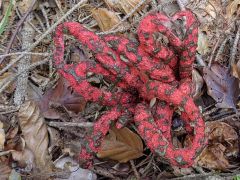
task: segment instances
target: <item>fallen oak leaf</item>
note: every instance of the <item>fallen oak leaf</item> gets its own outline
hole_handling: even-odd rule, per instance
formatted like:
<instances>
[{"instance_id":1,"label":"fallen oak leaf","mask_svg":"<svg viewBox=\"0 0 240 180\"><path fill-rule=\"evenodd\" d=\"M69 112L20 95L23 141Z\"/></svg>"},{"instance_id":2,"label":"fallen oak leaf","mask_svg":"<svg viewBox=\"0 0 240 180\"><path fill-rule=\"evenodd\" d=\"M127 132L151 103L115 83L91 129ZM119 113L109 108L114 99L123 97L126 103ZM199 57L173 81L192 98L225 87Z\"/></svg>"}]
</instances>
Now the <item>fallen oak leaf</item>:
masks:
<instances>
[{"instance_id":1,"label":"fallen oak leaf","mask_svg":"<svg viewBox=\"0 0 240 180\"><path fill-rule=\"evenodd\" d=\"M112 28L112 27L120 22L120 18L117 16L116 12L110 11L105 8L99 8L97 9L93 9L92 12L93 17L97 22L99 26L102 31L106 31Z\"/></svg>"},{"instance_id":2,"label":"fallen oak leaf","mask_svg":"<svg viewBox=\"0 0 240 180\"><path fill-rule=\"evenodd\" d=\"M229 163L225 156L224 155L225 148L222 144L218 143L207 147L208 148L205 148L197 159L198 162L197 163L198 165L209 169L226 170L228 167L229 169Z\"/></svg>"},{"instance_id":3,"label":"fallen oak leaf","mask_svg":"<svg viewBox=\"0 0 240 180\"><path fill-rule=\"evenodd\" d=\"M22 134L26 143L26 148L28 148L33 154L35 158L35 163L37 167L35 167L39 170L44 171L42 170L47 170L51 171L51 162L49 158L48 149L48 145L49 141L48 136L47 126L44 121L44 118L40 115L40 110L36 103L32 101L28 101L21 105L21 106L19 110L18 115L20 127L22 131Z\"/></svg>"},{"instance_id":4,"label":"fallen oak leaf","mask_svg":"<svg viewBox=\"0 0 240 180\"><path fill-rule=\"evenodd\" d=\"M119 162L124 163L137 158L141 157L143 154L143 146L141 138L136 134L127 128L125 127L121 129L117 129L116 127L112 127L109 131L109 135L105 137L101 146L100 150L97 155L100 158L108 158L113 160L117 160Z\"/></svg>"},{"instance_id":5,"label":"fallen oak leaf","mask_svg":"<svg viewBox=\"0 0 240 180\"><path fill-rule=\"evenodd\" d=\"M238 79L232 76L229 68L224 67L218 63L214 63L210 68L208 67L204 67L203 70L204 75L203 77L207 85L208 93L217 103L216 106L220 108L231 108L236 109L236 103L239 93L239 83Z\"/></svg>"},{"instance_id":6,"label":"fallen oak leaf","mask_svg":"<svg viewBox=\"0 0 240 180\"><path fill-rule=\"evenodd\" d=\"M234 156L238 156L237 155L239 151L238 144L238 135L234 128L226 123L222 122L215 121L213 122L207 122L206 124L206 128L205 133L209 143L208 144L201 153L196 160L197 164L206 168L211 169L221 170L225 170L231 166L228 160L228 157Z\"/></svg>"}]
</instances>

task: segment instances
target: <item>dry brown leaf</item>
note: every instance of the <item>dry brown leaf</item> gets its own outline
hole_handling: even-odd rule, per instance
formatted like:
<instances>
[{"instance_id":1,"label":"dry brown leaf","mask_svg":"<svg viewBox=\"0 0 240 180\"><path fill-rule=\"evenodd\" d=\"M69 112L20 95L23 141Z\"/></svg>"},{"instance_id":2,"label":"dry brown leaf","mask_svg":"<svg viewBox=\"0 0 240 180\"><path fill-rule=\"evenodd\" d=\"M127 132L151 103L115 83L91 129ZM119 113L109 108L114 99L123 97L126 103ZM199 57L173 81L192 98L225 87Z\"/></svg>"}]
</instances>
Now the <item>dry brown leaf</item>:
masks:
<instances>
[{"instance_id":1,"label":"dry brown leaf","mask_svg":"<svg viewBox=\"0 0 240 180\"><path fill-rule=\"evenodd\" d=\"M202 89L203 85L204 82L202 77L199 72L195 69L194 68L192 72L193 88L193 98L195 99L199 97L202 93Z\"/></svg>"},{"instance_id":2,"label":"dry brown leaf","mask_svg":"<svg viewBox=\"0 0 240 180\"><path fill-rule=\"evenodd\" d=\"M214 121L216 122L207 122L206 125L206 130L205 132L208 139L208 145L202 152L198 157L196 161L198 165L211 169L225 170L230 167L229 160L228 162L228 157L233 156L237 156L238 152L239 152L238 143L238 137L237 133L233 128L233 127L224 122L220 122Z\"/></svg>"},{"instance_id":3,"label":"dry brown leaf","mask_svg":"<svg viewBox=\"0 0 240 180\"><path fill-rule=\"evenodd\" d=\"M120 18L117 16L116 12L110 11L105 8L99 8L97 9L93 9L92 12L93 17L97 22L101 30L104 31L110 30L112 27L120 22Z\"/></svg>"},{"instance_id":4,"label":"dry brown leaf","mask_svg":"<svg viewBox=\"0 0 240 180\"><path fill-rule=\"evenodd\" d=\"M136 5L140 3L141 0L104 0L107 5L112 8L116 10L120 10L122 12L126 14L130 13L130 12Z\"/></svg>"},{"instance_id":5,"label":"dry brown leaf","mask_svg":"<svg viewBox=\"0 0 240 180\"><path fill-rule=\"evenodd\" d=\"M50 103L53 103L58 104L63 106L68 110L73 112L78 113L84 110L86 103L86 102L82 96L78 94L74 91L72 89L68 82L63 78L60 78L56 87L48 90L44 95L39 104L41 111L43 114L45 118L54 119L59 119L61 115L60 114L60 113L50 107Z\"/></svg>"},{"instance_id":6,"label":"dry brown leaf","mask_svg":"<svg viewBox=\"0 0 240 180\"><path fill-rule=\"evenodd\" d=\"M232 126L228 125L228 124L223 122L219 122L215 121L216 122L207 122L206 125L206 134L208 135L208 139L211 141L217 142L221 142L221 143L226 141L229 144L231 144L231 141L234 141L238 139L238 136L236 132L233 128Z\"/></svg>"},{"instance_id":7,"label":"dry brown leaf","mask_svg":"<svg viewBox=\"0 0 240 180\"><path fill-rule=\"evenodd\" d=\"M225 149L223 145L219 143L215 144L214 144L210 146L209 146L203 150L201 154L199 155L197 164L200 166L210 169L225 170L229 167L229 163L224 154Z\"/></svg>"},{"instance_id":8,"label":"dry brown leaf","mask_svg":"<svg viewBox=\"0 0 240 180\"><path fill-rule=\"evenodd\" d=\"M20 139L20 135L18 133L19 128L17 125L16 127L12 127L8 128L8 131L6 133L6 140L4 150L14 150L12 149L16 150L20 148L21 149L22 144Z\"/></svg>"},{"instance_id":9,"label":"dry brown leaf","mask_svg":"<svg viewBox=\"0 0 240 180\"><path fill-rule=\"evenodd\" d=\"M215 63L216 64L212 64L211 68L207 67L204 67L203 72L204 72L204 76L203 77L207 85L208 93L217 103L216 106L220 108L236 108L236 102L240 91L239 90L239 80L232 76L228 68L224 67L219 64Z\"/></svg>"},{"instance_id":10,"label":"dry brown leaf","mask_svg":"<svg viewBox=\"0 0 240 180\"><path fill-rule=\"evenodd\" d=\"M97 156L100 158L108 158L114 160L116 160L122 163L127 162L130 160L138 158L142 156L143 154L143 146L141 138L136 134L127 128L125 127L121 129L118 129L114 127L112 127L109 131L109 135L105 137L101 146L101 150L98 152Z\"/></svg>"},{"instance_id":11,"label":"dry brown leaf","mask_svg":"<svg viewBox=\"0 0 240 180\"><path fill-rule=\"evenodd\" d=\"M234 13L237 12L238 8L240 8L239 6L240 4L240 0L232 0L234 1L229 1L229 3L226 9L227 17L227 18L231 18Z\"/></svg>"},{"instance_id":12,"label":"dry brown leaf","mask_svg":"<svg viewBox=\"0 0 240 180\"><path fill-rule=\"evenodd\" d=\"M3 124L0 120L0 151L4 150L4 144L6 139L5 134L5 132L3 128Z\"/></svg>"},{"instance_id":13,"label":"dry brown leaf","mask_svg":"<svg viewBox=\"0 0 240 180\"><path fill-rule=\"evenodd\" d=\"M45 123L44 118L41 116L39 108L34 101L27 101L20 107L19 112L18 114L20 127L22 131L22 134L26 143L26 148L27 148L32 151L34 155L37 167L38 168L42 170L46 169L47 167L49 171L51 161L50 163L48 152L48 145L49 141L48 136L47 127Z\"/></svg>"}]
</instances>

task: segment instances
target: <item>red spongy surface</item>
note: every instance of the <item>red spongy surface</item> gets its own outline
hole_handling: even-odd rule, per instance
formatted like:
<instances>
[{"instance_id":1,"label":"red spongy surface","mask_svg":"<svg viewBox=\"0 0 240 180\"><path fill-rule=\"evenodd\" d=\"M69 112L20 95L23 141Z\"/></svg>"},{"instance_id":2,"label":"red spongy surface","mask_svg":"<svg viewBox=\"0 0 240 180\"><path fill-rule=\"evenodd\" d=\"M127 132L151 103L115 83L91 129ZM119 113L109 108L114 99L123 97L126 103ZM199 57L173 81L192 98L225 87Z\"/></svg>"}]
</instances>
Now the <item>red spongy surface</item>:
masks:
<instances>
[{"instance_id":1,"label":"red spongy surface","mask_svg":"<svg viewBox=\"0 0 240 180\"><path fill-rule=\"evenodd\" d=\"M116 121L118 127L122 127L128 119L133 119L138 128L138 132L151 150L164 158L173 165L184 167L191 166L197 154L205 144L204 133L204 122L198 109L194 103L191 94L191 87L192 83L191 79L192 67L195 58L198 36L198 24L194 15L189 11L180 11L170 18L160 13L151 13L142 20L139 25L137 34L139 40L131 40L124 37L111 35L101 36L101 37L86 29L81 24L74 22L67 22L62 24L57 27L54 38L55 47L54 56L55 64L59 71L70 83L76 92L80 93L86 100L95 102L111 107L95 124L92 134L86 138L85 144L81 151L80 157L86 160L90 160L93 153L98 152L103 138L107 133L110 127L111 121ZM87 47L94 53L96 61L89 61L81 59L79 63L75 65L64 64L64 43L63 34L66 32L74 36L82 45ZM180 107L185 111L180 115L185 124L186 131L192 135L192 143L190 147L180 148L174 147L172 143L171 131L171 127L173 112L172 106L176 107ZM88 71L97 74L101 74L106 78L116 84L122 90L117 92L111 92L95 87L88 83L87 78ZM186 33L182 39L175 35L168 25L179 19L185 20L185 29ZM149 108L148 105L151 99L156 97L158 99L155 110ZM166 43L160 43L160 34L169 41Z\"/></svg>"}]
</instances>

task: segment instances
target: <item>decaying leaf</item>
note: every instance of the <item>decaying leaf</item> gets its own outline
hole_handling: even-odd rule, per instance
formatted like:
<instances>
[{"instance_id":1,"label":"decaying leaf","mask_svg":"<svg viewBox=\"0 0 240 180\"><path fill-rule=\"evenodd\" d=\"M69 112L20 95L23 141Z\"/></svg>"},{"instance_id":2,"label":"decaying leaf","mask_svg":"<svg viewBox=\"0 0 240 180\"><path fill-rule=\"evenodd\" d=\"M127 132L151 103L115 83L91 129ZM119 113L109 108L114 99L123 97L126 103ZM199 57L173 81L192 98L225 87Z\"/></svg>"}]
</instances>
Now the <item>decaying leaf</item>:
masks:
<instances>
[{"instance_id":1,"label":"decaying leaf","mask_svg":"<svg viewBox=\"0 0 240 180\"><path fill-rule=\"evenodd\" d=\"M141 0L104 0L107 5L112 8L116 10L119 10L124 13L127 14L138 4L139 4Z\"/></svg>"},{"instance_id":2,"label":"decaying leaf","mask_svg":"<svg viewBox=\"0 0 240 180\"><path fill-rule=\"evenodd\" d=\"M236 12L239 7L240 3L240 0L230 0L228 5L226 9L227 17L227 18L231 18L234 13Z\"/></svg>"},{"instance_id":3,"label":"decaying leaf","mask_svg":"<svg viewBox=\"0 0 240 180\"><path fill-rule=\"evenodd\" d=\"M19 1L18 3L18 7L21 12L24 13L28 10L32 3L32 1L30 0L22 0L24 1ZM33 8L34 11L37 7L38 7L39 3L37 0Z\"/></svg>"},{"instance_id":4,"label":"decaying leaf","mask_svg":"<svg viewBox=\"0 0 240 180\"><path fill-rule=\"evenodd\" d=\"M210 169L225 170L230 167L230 164L228 160L228 157L234 156L238 156L237 155L239 151L238 144L238 136L236 132L233 128L233 127L224 122L220 122L214 121L216 122L207 122L206 125L206 136L208 139L208 145L202 152L198 157L196 161L198 165L205 167Z\"/></svg>"},{"instance_id":5,"label":"decaying leaf","mask_svg":"<svg viewBox=\"0 0 240 180\"><path fill-rule=\"evenodd\" d=\"M3 124L0 120L0 150L1 152L4 148L4 145L6 137L5 136L5 132L3 128Z\"/></svg>"},{"instance_id":6,"label":"decaying leaf","mask_svg":"<svg viewBox=\"0 0 240 180\"><path fill-rule=\"evenodd\" d=\"M207 35L204 31L199 30L198 39L198 44L197 51L202 55L206 54L209 50L208 40Z\"/></svg>"},{"instance_id":7,"label":"decaying leaf","mask_svg":"<svg viewBox=\"0 0 240 180\"><path fill-rule=\"evenodd\" d=\"M204 149L198 159L198 165L207 168L212 169L225 170L229 167L229 163L225 156L224 155L225 148L222 144L218 143L219 144L214 144Z\"/></svg>"},{"instance_id":8,"label":"decaying leaf","mask_svg":"<svg viewBox=\"0 0 240 180\"><path fill-rule=\"evenodd\" d=\"M33 155L34 154L36 166L41 170L43 170L47 168L49 170L51 163L49 159L48 150L48 145L49 141L48 136L47 127L44 121L44 118L41 116L39 108L34 101L27 101L20 107L18 115L20 127L22 131L22 134L26 143L26 148L27 148L32 151Z\"/></svg>"},{"instance_id":9,"label":"decaying leaf","mask_svg":"<svg viewBox=\"0 0 240 180\"><path fill-rule=\"evenodd\" d=\"M22 142L20 140L20 135L17 134L19 129L19 127L17 126L15 127L10 127L6 133L6 140L4 150L8 150L19 149L17 148L23 144L21 144Z\"/></svg>"},{"instance_id":10,"label":"decaying leaf","mask_svg":"<svg viewBox=\"0 0 240 180\"><path fill-rule=\"evenodd\" d=\"M233 128L233 127L227 124L228 123L213 121L215 122L207 122L206 125L206 134L208 135L208 139L211 141L216 142L228 142L226 143L231 144L231 141L234 141L238 139L238 137L237 133Z\"/></svg>"},{"instance_id":11,"label":"decaying leaf","mask_svg":"<svg viewBox=\"0 0 240 180\"><path fill-rule=\"evenodd\" d=\"M134 159L141 157L143 154L143 146L141 138L136 134L127 128L125 127L121 129L118 129L114 127L112 127L109 131L109 135L104 138L101 148L97 155L100 158L108 158L114 160L116 160L123 163L128 161Z\"/></svg>"},{"instance_id":12,"label":"decaying leaf","mask_svg":"<svg viewBox=\"0 0 240 180\"><path fill-rule=\"evenodd\" d=\"M214 63L216 64L212 64L211 68L208 67L204 67L203 72L204 72L204 76L203 77L207 85L208 93L217 103L216 106L220 108L231 108L235 109L236 107L236 103L239 93L239 80L232 76L229 69L220 65L221 64Z\"/></svg>"},{"instance_id":13,"label":"decaying leaf","mask_svg":"<svg viewBox=\"0 0 240 180\"><path fill-rule=\"evenodd\" d=\"M61 78L58 81L57 86L54 88L48 90L44 95L39 104L42 114L43 112L44 117L51 119L55 119L60 118L59 112L57 112L53 109L50 106L51 103L55 103L64 106L68 110L77 113L81 112L85 108L86 102L83 97L78 94L72 90L69 84L65 79Z\"/></svg>"},{"instance_id":14,"label":"decaying leaf","mask_svg":"<svg viewBox=\"0 0 240 180\"><path fill-rule=\"evenodd\" d=\"M240 62L239 60L236 64L232 64L232 72L233 76L239 79L240 79Z\"/></svg>"},{"instance_id":15,"label":"decaying leaf","mask_svg":"<svg viewBox=\"0 0 240 180\"><path fill-rule=\"evenodd\" d=\"M36 165L34 159L34 155L32 151L30 149L26 148L22 151L13 151L11 152L13 160L17 161L18 163L18 167L26 169L24 170L30 172L32 169L36 167Z\"/></svg>"},{"instance_id":16,"label":"decaying leaf","mask_svg":"<svg viewBox=\"0 0 240 180\"><path fill-rule=\"evenodd\" d=\"M192 72L193 88L193 97L194 99L198 98L201 94L202 92L203 82L204 82L202 77L199 72L195 69L194 68Z\"/></svg>"},{"instance_id":17,"label":"decaying leaf","mask_svg":"<svg viewBox=\"0 0 240 180\"><path fill-rule=\"evenodd\" d=\"M8 159L3 157L1 157L0 160L0 179L3 180L8 180L8 178L11 172L11 169L8 164Z\"/></svg>"},{"instance_id":18,"label":"decaying leaf","mask_svg":"<svg viewBox=\"0 0 240 180\"><path fill-rule=\"evenodd\" d=\"M101 30L104 31L110 30L112 27L120 22L120 18L117 16L116 12L110 11L105 8L99 8L97 9L93 9L92 12L93 17L97 22Z\"/></svg>"}]
</instances>

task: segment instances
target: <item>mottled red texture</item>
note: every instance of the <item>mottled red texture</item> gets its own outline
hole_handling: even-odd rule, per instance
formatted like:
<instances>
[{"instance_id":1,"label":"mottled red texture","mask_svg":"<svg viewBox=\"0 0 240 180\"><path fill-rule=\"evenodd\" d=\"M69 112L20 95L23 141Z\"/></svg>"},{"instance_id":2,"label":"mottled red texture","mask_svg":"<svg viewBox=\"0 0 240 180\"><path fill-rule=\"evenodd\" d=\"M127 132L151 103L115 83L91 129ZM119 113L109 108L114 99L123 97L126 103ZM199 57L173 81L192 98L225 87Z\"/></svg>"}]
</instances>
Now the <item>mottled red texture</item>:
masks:
<instances>
[{"instance_id":1,"label":"mottled red texture","mask_svg":"<svg viewBox=\"0 0 240 180\"><path fill-rule=\"evenodd\" d=\"M86 29L81 24L74 22L67 22L62 24L57 27L54 38L55 48L54 56L55 64L59 71L71 84L73 88L87 100L111 107L111 110L108 111L96 122L91 136L87 138L84 146L81 151L80 157L87 160L91 160L93 152L98 152L103 138L107 133L110 127L111 121L116 121L118 128L122 127L128 119L133 119L138 128L138 132L152 151L161 156L174 165L184 167L192 166L194 159L205 143L204 134L204 122L197 107L195 105L191 96L191 79L192 67L196 52L198 35L198 25L194 15L189 11L181 11L170 18L160 13L152 13L145 17L140 23L138 29L138 40L131 40L123 37L110 35L100 37ZM81 60L77 65L64 63L64 45L63 34L65 31L72 35L84 46L89 48L95 54L96 62L92 61ZM184 111L181 113L181 117L185 123L185 128L193 138L191 146L183 148L177 148L172 145L171 126L174 107L181 107ZM114 92L106 91L90 85L87 80L87 72L92 72L97 74L101 74L121 88L120 92ZM182 40L174 34L167 26L178 19L184 19L186 20L185 31L185 35ZM159 98L154 107L150 109L147 104L154 97ZM163 38L167 38L168 43L161 43L159 33L161 33Z\"/></svg>"}]
</instances>

